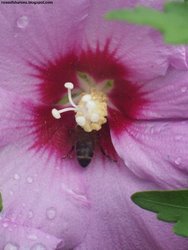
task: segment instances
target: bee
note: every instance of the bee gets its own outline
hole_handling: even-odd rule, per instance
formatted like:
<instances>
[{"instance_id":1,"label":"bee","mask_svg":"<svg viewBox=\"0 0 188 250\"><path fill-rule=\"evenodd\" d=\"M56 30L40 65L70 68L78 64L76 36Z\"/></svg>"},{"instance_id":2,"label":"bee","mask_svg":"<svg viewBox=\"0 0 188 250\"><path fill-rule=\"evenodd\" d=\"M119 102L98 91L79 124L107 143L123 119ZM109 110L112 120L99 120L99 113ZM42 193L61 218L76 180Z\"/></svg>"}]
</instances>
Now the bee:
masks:
<instances>
[{"instance_id":1,"label":"bee","mask_svg":"<svg viewBox=\"0 0 188 250\"><path fill-rule=\"evenodd\" d=\"M72 147L68 154L64 157L63 158L67 157L72 158L72 153L74 153L80 166L84 168L86 168L91 162L95 152L100 152L107 158L112 161L117 162L117 155L110 138L109 132L107 129L103 130L102 137L99 131L85 132L80 126L76 126L75 128L70 130L70 136L72 143ZM105 138L102 140L100 139Z\"/></svg>"},{"instance_id":2,"label":"bee","mask_svg":"<svg viewBox=\"0 0 188 250\"><path fill-rule=\"evenodd\" d=\"M96 133L94 132L85 132L81 127L77 126L76 128L75 145L74 144L75 152L76 156L79 163L81 167L85 168L86 167L89 165L93 157L95 149L96 139Z\"/></svg>"}]
</instances>

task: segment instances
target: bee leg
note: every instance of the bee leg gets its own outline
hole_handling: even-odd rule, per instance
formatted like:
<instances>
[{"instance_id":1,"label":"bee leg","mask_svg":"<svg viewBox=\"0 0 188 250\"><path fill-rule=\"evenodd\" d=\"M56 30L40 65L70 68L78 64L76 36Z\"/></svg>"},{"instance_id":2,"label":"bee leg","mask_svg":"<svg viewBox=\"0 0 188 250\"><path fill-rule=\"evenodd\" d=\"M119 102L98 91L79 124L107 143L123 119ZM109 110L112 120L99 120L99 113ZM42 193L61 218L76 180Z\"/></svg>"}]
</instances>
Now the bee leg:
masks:
<instances>
[{"instance_id":1,"label":"bee leg","mask_svg":"<svg viewBox=\"0 0 188 250\"><path fill-rule=\"evenodd\" d=\"M106 152L103 148L104 147L100 146L100 149L103 155L111 161L116 162L117 162L117 159L113 158L108 154Z\"/></svg>"}]
</instances>

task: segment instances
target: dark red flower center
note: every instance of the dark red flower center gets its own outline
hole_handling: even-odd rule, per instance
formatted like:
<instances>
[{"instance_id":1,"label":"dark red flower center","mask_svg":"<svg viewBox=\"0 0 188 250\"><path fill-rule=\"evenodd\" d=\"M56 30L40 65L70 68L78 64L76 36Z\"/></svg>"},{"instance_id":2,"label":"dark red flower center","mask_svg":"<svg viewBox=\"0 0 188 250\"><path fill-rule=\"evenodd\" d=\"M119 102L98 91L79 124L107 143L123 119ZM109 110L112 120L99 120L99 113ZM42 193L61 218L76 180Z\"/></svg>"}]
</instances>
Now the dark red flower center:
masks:
<instances>
[{"instance_id":1,"label":"dark red flower center","mask_svg":"<svg viewBox=\"0 0 188 250\"><path fill-rule=\"evenodd\" d=\"M73 82L75 86L75 94L83 92L79 77L83 78L88 76L95 80L96 88L102 83L111 84L113 85L108 88L107 94L109 102L108 109L108 121L97 134L98 145L103 148L106 153L114 158L116 154L111 141L109 126L118 133L120 133L124 127L128 125L131 121L139 112L146 101L144 100L139 92L139 88L133 83L126 80L129 74L129 70L116 58L115 53L109 51L108 42L102 51L98 48L94 51L90 49L86 51L72 51L53 60L53 62L48 62L42 65L34 65L36 72L36 76L41 84L37 84L41 99L41 105L35 109L35 142L33 146L38 149L47 148L51 153L55 153L61 157L66 156L71 150L74 144L74 130L77 125L75 121L74 112L70 112L64 113L61 119L55 120L51 113L52 108L62 106L61 102L65 99L67 92L66 88L64 86L65 82Z\"/></svg>"}]
</instances>

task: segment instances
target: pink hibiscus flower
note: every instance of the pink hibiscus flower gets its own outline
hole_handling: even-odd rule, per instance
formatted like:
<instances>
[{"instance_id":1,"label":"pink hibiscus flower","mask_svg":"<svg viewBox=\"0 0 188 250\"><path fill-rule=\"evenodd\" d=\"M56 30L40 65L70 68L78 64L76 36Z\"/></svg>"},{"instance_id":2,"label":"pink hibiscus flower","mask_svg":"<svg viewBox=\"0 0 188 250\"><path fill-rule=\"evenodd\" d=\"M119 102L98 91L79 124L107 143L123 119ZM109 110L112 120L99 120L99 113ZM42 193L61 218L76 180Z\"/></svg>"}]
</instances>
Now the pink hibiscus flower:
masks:
<instances>
[{"instance_id":1,"label":"pink hibiscus flower","mask_svg":"<svg viewBox=\"0 0 188 250\"><path fill-rule=\"evenodd\" d=\"M9 250L63 250L67 249L84 250L148 250L155 249L184 250L188 248L187 241L173 234L169 225L156 220L155 216L135 206L130 200L130 195L137 191L156 189L187 187L187 166L188 156L187 152L188 134L187 123L188 93L188 68L185 47L172 47L164 45L159 34L151 29L123 23L106 21L103 17L106 12L116 8L131 7L138 3L148 4L160 9L164 1L133 1L119 0L115 1L55 0L53 5L1 5L0 14L0 56L1 60L0 75L0 108L1 112L0 129L0 166L1 170L0 181L0 190L2 194L4 207L0 219L0 249ZM88 138L90 134L90 145L79 146L84 137ZM88 158L78 151L81 147L89 151ZM78 128L83 135L77 134Z\"/></svg>"}]
</instances>

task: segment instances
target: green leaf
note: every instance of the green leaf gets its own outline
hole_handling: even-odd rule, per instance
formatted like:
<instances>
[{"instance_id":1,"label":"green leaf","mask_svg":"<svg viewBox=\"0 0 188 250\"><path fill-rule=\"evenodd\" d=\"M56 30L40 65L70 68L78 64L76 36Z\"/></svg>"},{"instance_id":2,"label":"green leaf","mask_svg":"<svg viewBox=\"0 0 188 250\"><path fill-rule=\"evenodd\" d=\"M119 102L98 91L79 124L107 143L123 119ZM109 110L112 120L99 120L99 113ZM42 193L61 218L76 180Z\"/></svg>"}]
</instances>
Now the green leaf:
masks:
<instances>
[{"instance_id":1,"label":"green leaf","mask_svg":"<svg viewBox=\"0 0 188 250\"><path fill-rule=\"evenodd\" d=\"M188 190L173 190L171 191L152 191L140 192L133 194L131 198L134 203L135 203L142 208L153 212L157 213L157 218L164 221L169 222L176 223L173 229L176 234L181 236L188 237Z\"/></svg>"},{"instance_id":2,"label":"green leaf","mask_svg":"<svg viewBox=\"0 0 188 250\"><path fill-rule=\"evenodd\" d=\"M1 212L3 208L2 199L1 192L0 194L0 212Z\"/></svg>"},{"instance_id":3,"label":"green leaf","mask_svg":"<svg viewBox=\"0 0 188 250\"><path fill-rule=\"evenodd\" d=\"M106 15L106 18L112 20L122 20L141 25L151 26L157 29L163 33L165 41L168 43L179 44L188 43L188 1L183 2L170 2L165 4L163 13L154 9L143 7L137 7L133 9L117 10L110 12Z\"/></svg>"}]
</instances>

